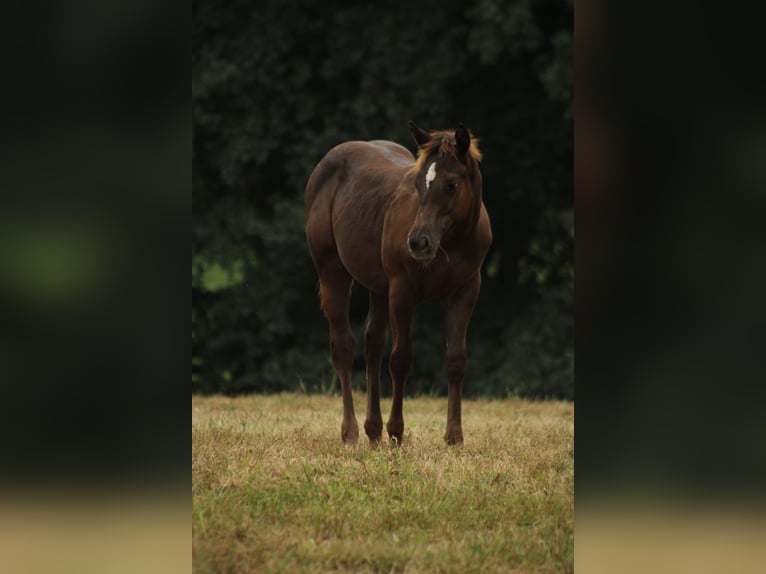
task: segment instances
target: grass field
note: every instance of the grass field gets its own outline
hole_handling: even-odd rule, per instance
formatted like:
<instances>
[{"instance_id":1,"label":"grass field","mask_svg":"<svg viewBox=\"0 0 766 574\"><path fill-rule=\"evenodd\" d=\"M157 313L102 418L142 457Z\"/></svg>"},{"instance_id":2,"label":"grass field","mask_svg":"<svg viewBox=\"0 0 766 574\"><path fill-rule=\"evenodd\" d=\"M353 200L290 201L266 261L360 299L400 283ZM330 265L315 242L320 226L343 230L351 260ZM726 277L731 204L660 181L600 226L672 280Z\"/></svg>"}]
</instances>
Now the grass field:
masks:
<instances>
[{"instance_id":1,"label":"grass field","mask_svg":"<svg viewBox=\"0 0 766 574\"><path fill-rule=\"evenodd\" d=\"M574 406L568 402L530 402L521 400L463 401L464 446L448 447L442 438L446 421L446 399L426 398L404 399L405 433L402 446L370 449L363 434L357 447L345 448L340 441L341 398L283 393L269 396L192 398L192 509L193 563L195 572L573 572L574 503L573 448ZM358 421L363 424L365 396L355 393ZM391 400L382 400L384 419Z\"/></svg>"}]
</instances>

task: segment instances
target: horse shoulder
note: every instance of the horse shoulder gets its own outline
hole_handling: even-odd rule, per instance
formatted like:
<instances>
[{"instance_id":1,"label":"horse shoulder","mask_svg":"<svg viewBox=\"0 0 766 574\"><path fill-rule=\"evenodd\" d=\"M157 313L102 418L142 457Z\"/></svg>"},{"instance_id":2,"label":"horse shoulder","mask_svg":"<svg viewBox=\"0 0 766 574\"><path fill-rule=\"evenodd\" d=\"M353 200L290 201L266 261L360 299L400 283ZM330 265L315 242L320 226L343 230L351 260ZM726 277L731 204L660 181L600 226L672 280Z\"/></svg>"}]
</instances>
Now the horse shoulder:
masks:
<instances>
[{"instance_id":1,"label":"horse shoulder","mask_svg":"<svg viewBox=\"0 0 766 574\"><path fill-rule=\"evenodd\" d=\"M403 183L396 189L387 207L384 222L381 244L384 268L389 276L405 273L405 264L409 259L406 241L408 231L416 212L418 197L415 191Z\"/></svg>"}]
</instances>

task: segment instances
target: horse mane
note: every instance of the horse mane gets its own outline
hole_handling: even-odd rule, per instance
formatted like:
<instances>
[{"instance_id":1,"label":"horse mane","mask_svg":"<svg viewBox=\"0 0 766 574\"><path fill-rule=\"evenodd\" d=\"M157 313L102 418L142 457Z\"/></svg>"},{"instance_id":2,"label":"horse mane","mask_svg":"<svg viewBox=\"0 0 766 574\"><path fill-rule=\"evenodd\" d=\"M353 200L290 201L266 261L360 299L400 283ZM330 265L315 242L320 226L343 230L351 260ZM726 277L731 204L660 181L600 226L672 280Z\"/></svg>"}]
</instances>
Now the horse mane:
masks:
<instances>
[{"instance_id":1,"label":"horse mane","mask_svg":"<svg viewBox=\"0 0 766 574\"><path fill-rule=\"evenodd\" d=\"M431 140L418 150L417 161L414 170L416 173L422 168L427 158L435 152L441 155L445 155L457 157L457 146L454 135L454 131L445 131L430 132ZM482 157L481 151L478 146L479 140L471 134L471 141L468 153L475 161L480 162Z\"/></svg>"}]
</instances>

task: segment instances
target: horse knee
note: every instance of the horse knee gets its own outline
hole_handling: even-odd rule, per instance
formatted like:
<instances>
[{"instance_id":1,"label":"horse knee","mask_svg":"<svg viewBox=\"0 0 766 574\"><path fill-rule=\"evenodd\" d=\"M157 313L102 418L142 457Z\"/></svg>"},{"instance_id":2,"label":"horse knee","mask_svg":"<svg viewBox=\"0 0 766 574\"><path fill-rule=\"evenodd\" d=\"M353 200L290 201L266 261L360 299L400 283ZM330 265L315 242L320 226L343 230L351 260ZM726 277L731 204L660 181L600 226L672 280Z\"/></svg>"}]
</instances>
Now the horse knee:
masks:
<instances>
[{"instance_id":1,"label":"horse knee","mask_svg":"<svg viewBox=\"0 0 766 574\"><path fill-rule=\"evenodd\" d=\"M343 362L353 357L354 338L350 331L346 333L334 334L331 338L331 353L334 362Z\"/></svg>"},{"instance_id":2,"label":"horse knee","mask_svg":"<svg viewBox=\"0 0 766 574\"><path fill-rule=\"evenodd\" d=\"M445 363L447 379L450 382L456 382L464 380L466 369L467 355L465 350L456 350L447 353Z\"/></svg>"},{"instance_id":3,"label":"horse knee","mask_svg":"<svg viewBox=\"0 0 766 574\"><path fill-rule=\"evenodd\" d=\"M392 377L399 379L405 378L410 375L413 359L413 355L411 346L406 346L404 347L397 347L392 351L389 364Z\"/></svg>"}]
</instances>

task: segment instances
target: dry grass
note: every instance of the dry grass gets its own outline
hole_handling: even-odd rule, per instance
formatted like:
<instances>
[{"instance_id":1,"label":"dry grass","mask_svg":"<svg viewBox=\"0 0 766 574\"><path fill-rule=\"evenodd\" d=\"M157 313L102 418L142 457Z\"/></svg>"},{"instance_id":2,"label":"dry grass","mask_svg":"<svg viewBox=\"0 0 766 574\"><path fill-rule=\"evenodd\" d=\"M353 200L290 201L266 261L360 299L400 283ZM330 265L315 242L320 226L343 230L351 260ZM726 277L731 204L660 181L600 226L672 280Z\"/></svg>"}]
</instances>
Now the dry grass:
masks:
<instances>
[{"instance_id":1,"label":"dry grass","mask_svg":"<svg viewBox=\"0 0 766 574\"><path fill-rule=\"evenodd\" d=\"M287 394L241 398L193 397L192 438L193 558L195 572L567 572L573 571L573 404L565 402L465 401L463 408L464 447L447 447L442 438L446 421L446 399L405 399L405 431L403 447L370 449L364 436L357 447L345 448L340 442L341 401L336 397ZM365 397L358 393L355 397L361 429ZM384 414L391 403L383 400Z\"/></svg>"}]
</instances>

